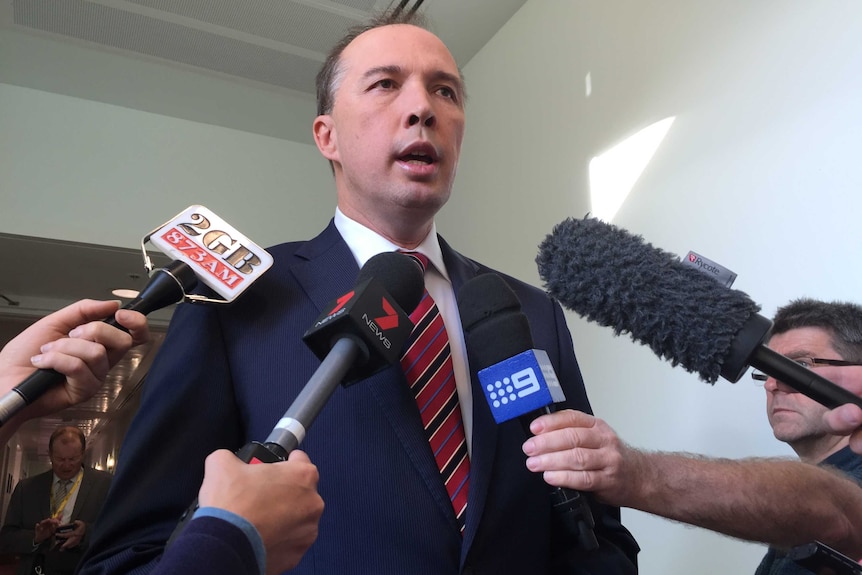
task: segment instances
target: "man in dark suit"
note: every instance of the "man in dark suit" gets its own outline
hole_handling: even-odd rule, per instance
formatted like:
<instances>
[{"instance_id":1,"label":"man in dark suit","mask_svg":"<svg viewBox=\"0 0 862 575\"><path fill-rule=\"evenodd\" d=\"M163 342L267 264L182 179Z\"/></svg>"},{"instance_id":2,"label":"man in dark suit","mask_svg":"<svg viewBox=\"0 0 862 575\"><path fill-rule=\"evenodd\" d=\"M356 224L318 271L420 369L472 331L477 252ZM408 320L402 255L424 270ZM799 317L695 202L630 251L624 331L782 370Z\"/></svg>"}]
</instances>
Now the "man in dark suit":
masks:
<instances>
[{"instance_id":1,"label":"man in dark suit","mask_svg":"<svg viewBox=\"0 0 862 575\"><path fill-rule=\"evenodd\" d=\"M52 470L20 481L12 494L4 525L0 534L0 545L7 552L22 556L18 571L21 575L34 573L37 568L46 575L72 575L88 543L90 531L100 512L112 480L112 474L82 466L86 442L84 434L77 427L63 426L54 431L49 440L49 454Z\"/></svg>"},{"instance_id":2,"label":"man in dark suit","mask_svg":"<svg viewBox=\"0 0 862 575\"><path fill-rule=\"evenodd\" d=\"M333 168L338 199L335 218L316 239L272 247L275 265L232 306L209 307L180 305L146 383L139 411L126 437L116 478L97 537L81 573L147 573L156 563L178 519L199 488L204 456L217 447L236 449L252 440L263 441L321 362L300 339L330 302L351 290L360 267L375 254L399 249L417 251L427 257L426 287L440 309L448 336L454 382L451 404L460 412L456 426L466 442L468 480L450 492L438 467L417 402L401 367L397 365L333 394L303 444L320 473L319 491L326 504L317 539L292 573L313 574L413 574L636 573L637 544L619 521L619 510L592 503L599 549L585 550L556 530L546 483L526 468L521 448L525 438L519 424L496 426L466 357L455 295L466 281L490 270L454 251L436 232L434 217L450 196L464 129L464 85L456 64L441 40L420 26L388 19L354 30L333 50L318 77L319 115L312 126L318 147ZM591 411L561 308L540 290L507 276L530 321L536 346L547 351L566 393L568 408ZM466 513L453 501L466 492Z\"/></svg>"}]
</instances>

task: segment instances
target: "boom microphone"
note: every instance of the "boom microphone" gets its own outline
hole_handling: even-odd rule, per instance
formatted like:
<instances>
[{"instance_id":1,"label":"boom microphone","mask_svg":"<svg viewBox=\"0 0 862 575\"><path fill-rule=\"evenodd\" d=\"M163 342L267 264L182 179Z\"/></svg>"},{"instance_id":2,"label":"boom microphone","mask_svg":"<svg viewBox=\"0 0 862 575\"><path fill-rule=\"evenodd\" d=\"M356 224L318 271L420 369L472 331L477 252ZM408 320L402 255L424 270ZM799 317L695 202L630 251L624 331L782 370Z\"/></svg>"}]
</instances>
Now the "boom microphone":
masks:
<instances>
[{"instance_id":1,"label":"boom microphone","mask_svg":"<svg viewBox=\"0 0 862 575\"><path fill-rule=\"evenodd\" d=\"M600 325L612 327L616 335L627 332L633 340L649 346L656 355L699 375L704 382L714 383L719 375L731 382L737 382L749 366L756 368L831 409L847 402L862 406L862 398L763 345L773 322L757 313L761 308L743 292L726 288L693 268L682 265L675 256L616 226L592 218L576 219L571 218L559 223L540 245L536 262L547 291L565 307Z\"/></svg>"},{"instance_id":2,"label":"boom microphone","mask_svg":"<svg viewBox=\"0 0 862 575\"><path fill-rule=\"evenodd\" d=\"M414 326L408 317L423 296L424 278L422 270L409 256L396 252L385 252L371 257L360 270L354 289L327 305L324 312L302 338L322 362L263 443L251 441L235 453L245 463L272 463L284 460L302 442L308 429L340 383L346 386L398 362L404 345ZM198 505L196 500L184 513L168 542L169 546L193 517Z\"/></svg>"},{"instance_id":3,"label":"boom microphone","mask_svg":"<svg viewBox=\"0 0 862 575\"><path fill-rule=\"evenodd\" d=\"M477 276L464 284L458 294L458 304L470 366L476 368L481 387L497 424L518 417L528 437L530 422L540 414L553 412L554 403L565 401L565 397L546 352L534 349L528 318L522 311L518 297L499 275L490 273ZM576 539L583 550L588 551L599 548L594 531L594 518L585 497L579 492L559 487L549 486L553 508L569 535Z\"/></svg>"},{"instance_id":4,"label":"boom microphone","mask_svg":"<svg viewBox=\"0 0 862 575\"><path fill-rule=\"evenodd\" d=\"M225 303L233 300L272 265L272 257L266 252L205 207L194 205L179 214L146 237L144 241L153 236L153 243L164 252L177 258L163 268L154 271L144 249L145 266L152 274L147 284L137 297L122 307L145 315L183 300ZM38 369L28 378L0 398L0 426L55 385L63 381L65 377L54 369ZM225 300L214 300L190 293L198 284L199 279L222 296ZM127 332L112 316L103 322Z\"/></svg>"}]
</instances>

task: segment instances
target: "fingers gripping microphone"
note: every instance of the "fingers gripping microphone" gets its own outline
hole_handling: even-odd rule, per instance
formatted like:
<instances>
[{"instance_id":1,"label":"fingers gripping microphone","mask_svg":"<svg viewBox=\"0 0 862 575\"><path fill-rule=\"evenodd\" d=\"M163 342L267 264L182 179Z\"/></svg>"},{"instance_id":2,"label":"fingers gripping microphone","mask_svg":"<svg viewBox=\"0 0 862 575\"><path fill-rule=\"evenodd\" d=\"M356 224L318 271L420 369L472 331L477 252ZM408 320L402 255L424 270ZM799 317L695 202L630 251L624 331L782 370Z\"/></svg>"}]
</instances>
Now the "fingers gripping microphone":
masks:
<instances>
[{"instance_id":1,"label":"fingers gripping microphone","mask_svg":"<svg viewBox=\"0 0 862 575\"><path fill-rule=\"evenodd\" d=\"M498 424L518 417L526 434L530 436L529 426L533 419L543 413L552 413L554 403L564 401L565 397L546 352L534 349L528 320L516 295L500 276L495 274L485 274L476 277L464 284L458 294L458 305L470 364L478 371L478 377L493 415ZM549 486L553 508L568 532L585 551L598 549L598 543L593 531L594 519L585 497L577 491Z\"/></svg>"},{"instance_id":2,"label":"fingers gripping microphone","mask_svg":"<svg viewBox=\"0 0 862 575\"><path fill-rule=\"evenodd\" d=\"M188 208L145 238L153 237L153 243L162 251L178 259L154 272L144 249L145 266L152 274L147 284L137 297L122 308L146 314L184 300L226 303L236 298L272 264L272 257L205 207L196 205ZM53 369L39 369L0 399L0 426L55 385L63 381L66 377ZM189 295L198 284L199 279L223 296L225 300L211 300L202 296ZM124 331L128 331L112 317L103 322Z\"/></svg>"},{"instance_id":3,"label":"fingers gripping microphone","mask_svg":"<svg viewBox=\"0 0 862 575\"><path fill-rule=\"evenodd\" d=\"M536 262L547 291L565 307L600 325L612 327L617 335L627 333L636 341L649 346L656 355L699 375L703 381L714 383L719 375L731 382L737 382L749 366L756 368L829 408L850 402L862 407L861 398L763 345L772 326L771 321L757 313L761 308L741 291L728 289L693 268L682 265L674 255L657 248L624 230L593 218L571 219L559 223L540 245Z\"/></svg>"},{"instance_id":4,"label":"fingers gripping microphone","mask_svg":"<svg viewBox=\"0 0 862 575\"><path fill-rule=\"evenodd\" d=\"M271 463L284 460L303 440L308 429L340 383L346 386L398 362L404 345L414 326L408 317L423 296L424 278L422 270L410 257L396 252L385 252L370 258L360 271L354 289L327 305L324 312L302 338L322 362L263 443L252 441L235 453L245 463ZM196 500L184 513L169 540L169 546L193 517L198 505Z\"/></svg>"},{"instance_id":5,"label":"fingers gripping microphone","mask_svg":"<svg viewBox=\"0 0 862 575\"><path fill-rule=\"evenodd\" d=\"M198 281L193 271L184 262L174 261L155 272L139 296L122 308L140 312L145 315L153 311L180 301L184 293L194 288ZM64 375L52 369L38 369L30 376L0 398L0 426L6 423L12 416L44 394L49 389L65 379ZM124 331L128 331L112 317L103 321Z\"/></svg>"}]
</instances>

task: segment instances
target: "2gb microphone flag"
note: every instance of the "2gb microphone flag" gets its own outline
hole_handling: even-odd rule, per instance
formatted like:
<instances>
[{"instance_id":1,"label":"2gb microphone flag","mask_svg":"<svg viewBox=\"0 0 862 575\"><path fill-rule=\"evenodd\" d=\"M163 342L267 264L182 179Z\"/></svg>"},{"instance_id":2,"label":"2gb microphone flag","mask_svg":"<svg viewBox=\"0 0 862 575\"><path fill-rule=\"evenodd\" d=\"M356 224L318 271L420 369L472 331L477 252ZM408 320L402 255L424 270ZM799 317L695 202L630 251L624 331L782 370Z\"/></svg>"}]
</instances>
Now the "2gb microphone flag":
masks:
<instances>
[{"instance_id":1,"label":"2gb microphone flag","mask_svg":"<svg viewBox=\"0 0 862 575\"><path fill-rule=\"evenodd\" d=\"M199 205L192 205L149 235L149 240L162 252L191 266L198 278L228 302L233 301L255 280L273 265L272 256L209 209Z\"/></svg>"}]
</instances>

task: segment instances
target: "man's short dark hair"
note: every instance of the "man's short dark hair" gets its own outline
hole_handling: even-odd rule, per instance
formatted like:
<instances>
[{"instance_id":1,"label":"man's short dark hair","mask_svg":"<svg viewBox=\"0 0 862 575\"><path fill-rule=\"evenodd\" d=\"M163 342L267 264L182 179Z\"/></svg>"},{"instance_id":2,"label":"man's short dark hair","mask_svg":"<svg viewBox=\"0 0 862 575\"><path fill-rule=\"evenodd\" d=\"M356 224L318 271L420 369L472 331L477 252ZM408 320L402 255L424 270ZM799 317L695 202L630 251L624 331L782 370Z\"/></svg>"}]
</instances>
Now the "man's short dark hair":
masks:
<instances>
[{"instance_id":1,"label":"man's short dark hair","mask_svg":"<svg viewBox=\"0 0 862 575\"><path fill-rule=\"evenodd\" d=\"M84 452L86 447L86 439L84 433L78 428L74 426L62 426L55 430L50 437L48 446L49 454L52 453L53 445L56 440L62 437L65 438L77 438L81 445L81 451Z\"/></svg>"},{"instance_id":2,"label":"man's short dark hair","mask_svg":"<svg viewBox=\"0 0 862 575\"><path fill-rule=\"evenodd\" d=\"M862 306L847 302L828 302L807 298L801 298L790 302L777 310L773 320L774 324L771 331L771 335L781 334L794 329L809 327L820 328L830 333L832 347L847 361L862 362Z\"/></svg>"}]
</instances>

